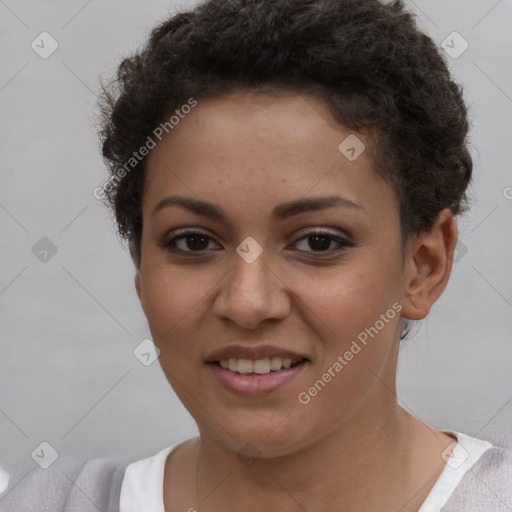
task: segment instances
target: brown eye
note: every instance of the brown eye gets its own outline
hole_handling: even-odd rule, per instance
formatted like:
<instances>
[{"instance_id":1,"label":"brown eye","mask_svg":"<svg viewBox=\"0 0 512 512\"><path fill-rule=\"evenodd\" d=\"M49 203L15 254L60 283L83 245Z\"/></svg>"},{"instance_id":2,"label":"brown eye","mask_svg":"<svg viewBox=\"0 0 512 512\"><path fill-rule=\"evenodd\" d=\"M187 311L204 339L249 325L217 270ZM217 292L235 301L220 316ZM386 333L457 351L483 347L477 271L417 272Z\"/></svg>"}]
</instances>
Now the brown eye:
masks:
<instances>
[{"instance_id":1,"label":"brown eye","mask_svg":"<svg viewBox=\"0 0 512 512\"><path fill-rule=\"evenodd\" d=\"M344 248L353 245L348 240L332 234L324 232L311 232L294 243L296 245L303 240L303 248L299 250L304 252L330 254L338 252L344 249ZM338 248L332 248L332 243L338 244Z\"/></svg>"},{"instance_id":2,"label":"brown eye","mask_svg":"<svg viewBox=\"0 0 512 512\"><path fill-rule=\"evenodd\" d=\"M185 241L186 247L194 251L199 250L205 250L208 245L208 238L202 235L196 234L192 234L181 238Z\"/></svg>"},{"instance_id":3,"label":"brown eye","mask_svg":"<svg viewBox=\"0 0 512 512\"><path fill-rule=\"evenodd\" d=\"M209 244L213 239L201 231L189 230L183 232L177 236L171 238L165 241L162 245L165 249L176 252L191 253L198 253L207 250Z\"/></svg>"}]
</instances>

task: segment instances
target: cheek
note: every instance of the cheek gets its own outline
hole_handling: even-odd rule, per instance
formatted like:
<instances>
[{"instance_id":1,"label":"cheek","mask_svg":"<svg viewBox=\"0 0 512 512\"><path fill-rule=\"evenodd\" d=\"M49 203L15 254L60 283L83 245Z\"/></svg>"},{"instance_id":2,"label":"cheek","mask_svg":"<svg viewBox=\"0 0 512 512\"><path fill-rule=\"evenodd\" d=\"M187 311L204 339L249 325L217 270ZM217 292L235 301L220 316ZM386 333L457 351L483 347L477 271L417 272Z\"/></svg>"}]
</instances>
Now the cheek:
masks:
<instances>
[{"instance_id":1,"label":"cheek","mask_svg":"<svg viewBox=\"0 0 512 512\"><path fill-rule=\"evenodd\" d=\"M164 356L166 350L172 346L172 351L175 356L190 346L185 342L190 336L191 323L194 323L194 313L204 300L206 291L203 286L191 284L197 282L197 275L195 280L188 277L186 273L168 265L152 265L150 269L142 272L142 290L144 301L144 309L154 341ZM197 329L197 320L195 324Z\"/></svg>"},{"instance_id":2,"label":"cheek","mask_svg":"<svg viewBox=\"0 0 512 512\"><path fill-rule=\"evenodd\" d=\"M337 425L340 419L349 415L359 407L372 392L378 382L375 375L381 375L388 360L387 355L394 342L395 328L399 315L393 307L392 293L386 287L387 277L380 282L378 272L355 273L350 275L347 269L322 282L316 279L313 289L304 281L301 296L305 303L312 336L315 341L312 345L316 356L311 375L300 391L298 414L318 416L320 425ZM387 321L380 320L382 313Z\"/></svg>"},{"instance_id":3,"label":"cheek","mask_svg":"<svg viewBox=\"0 0 512 512\"><path fill-rule=\"evenodd\" d=\"M307 320L312 340L309 344L314 351L316 362L315 372L320 379L323 373L329 369L337 375L344 374L344 378L332 379L338 383L328 387L335 388L341 385L344 393L354 391L357 386L370 384L375 380L369 370L378 373L386 358L386 354L393 344L399 318L397 296L398 289L395 266L387 264L381 259L380 266L375 260L371 266L361 258L357 264L341 266L329 273L312 275L309 279L302 276L294 290L298 298L297 305L303 304L301 316L303 324Z\"/></svg>"},{"instance_id":4,"label":"cheek","mask_svg":"<svg viewBox=\"0 0 512 512\"><path fill-rule=\"evenodd\" d=\"M305 305L309 317L316 319L327 339L338 337L341 340L356 336L360 332L376 322L381 314L391 307L397 296L397 278L392 276L396 273L393 268L383 263L372 262L367 258L368 264L361 257L360 262L348 263L324 273L318 272L309 275L297 275L294 280L298 284L294 288L294 292Z\"/></svg>"}]
</instances>

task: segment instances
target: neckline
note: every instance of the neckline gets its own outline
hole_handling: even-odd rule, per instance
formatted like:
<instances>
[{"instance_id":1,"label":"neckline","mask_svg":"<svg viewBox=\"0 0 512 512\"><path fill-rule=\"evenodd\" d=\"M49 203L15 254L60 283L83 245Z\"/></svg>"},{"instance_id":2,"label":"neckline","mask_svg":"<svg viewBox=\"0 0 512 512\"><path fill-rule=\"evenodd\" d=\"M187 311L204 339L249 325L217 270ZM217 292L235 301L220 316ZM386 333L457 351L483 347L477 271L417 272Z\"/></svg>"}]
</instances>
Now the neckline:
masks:
<instances>
[{"instance_id":1,"label":"neckline","mask_svg":"<svg viewBox=\"0 0 512 512\"><path fill-rule=\"evenodd\" d=\"M120 500L120 512L138 512L143 509L155 512L165 512L164 503L164 475L166 462L171 453L179 447L194 438L189 438L164 448L151 457L131 463L126 469L122 484ZM494 447L490 442L478 439L456 431L440 430L454 439L455 446L450 445L452 449L451 454L446 456L446 464L420 508L417 512L439 512L446 503L466 473L480 458L487 449Z\"/></svg>"}]
</instances>

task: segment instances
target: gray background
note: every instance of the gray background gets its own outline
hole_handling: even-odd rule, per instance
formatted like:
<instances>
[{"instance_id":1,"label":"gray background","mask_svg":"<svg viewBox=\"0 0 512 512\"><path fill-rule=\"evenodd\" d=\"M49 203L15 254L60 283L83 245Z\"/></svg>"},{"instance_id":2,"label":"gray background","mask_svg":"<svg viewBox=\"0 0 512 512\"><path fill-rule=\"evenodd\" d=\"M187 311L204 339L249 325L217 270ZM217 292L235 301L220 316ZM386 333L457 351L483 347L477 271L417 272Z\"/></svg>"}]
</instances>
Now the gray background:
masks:
<instances>
[{"instance_id":1,"label":"gray background","mask_svg":"<svg viewBox=\"0 0 512 512\"><path fill-rule=\"evenodd\" d=\"M126 462L150 456L167 446L197 434L195 423L173 393L157 362L145 367L132 351L150 334L133 286L134 271L129 256L117 239L110 215L91 193L106 178L96 133L96 97L100 76L111 77L122 55L130 54L142 43L153 25L177 7L191 6L194 2L97 0L40 1L0 0L1 65L0 70L1 147L0 220L1 231L0 304L1 318L0 415L0 487L7 487L5 473L11 476L5 494L36 464L30 455L45 440L58 452L61 460L83 454L88 457L113 456ZM473 123L472 140L475 167L472 211L459 221L460 242L450 283L426 321L419 323L415 336L402 344L398 372L398 396L403 407L437 428L456 430L508 447L512 436L512 323L511 246L512 190L510 118L512 114L512 1L420 0L406 3L418 16L419 25L440 45L455 30L470 44L459 58L446 57L456 79L463 84ZM45 30L60 44L50 58L42 59L30 45ZM45 236L58 250L42 262L31 250Z\"/></svg>"}]
</instances>

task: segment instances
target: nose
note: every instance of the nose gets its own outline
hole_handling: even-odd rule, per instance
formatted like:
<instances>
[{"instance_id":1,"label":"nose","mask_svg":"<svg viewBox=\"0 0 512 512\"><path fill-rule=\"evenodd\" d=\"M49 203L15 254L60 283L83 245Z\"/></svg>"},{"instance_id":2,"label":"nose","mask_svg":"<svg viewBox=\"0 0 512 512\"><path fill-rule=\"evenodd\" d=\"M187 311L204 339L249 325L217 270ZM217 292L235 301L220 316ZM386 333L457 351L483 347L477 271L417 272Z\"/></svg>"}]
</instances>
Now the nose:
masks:
<instances>
[{"instance_id":1,"label":"nose","mask_svg":"<svg viewBox=\"0 0 512 512\"><path fill-rule=\"evenodd\" d=\"M242 327L249 329L256 329L263 321L271 319L283 319L288 315L290 310L289 287L279 275L279 266L272 263L264 250L254 261L248 262L235 252L233 266L222 281L222 290L216 298L214 306L214 313L219 317L227 318Z\"/></svg>"}]
</instances>

